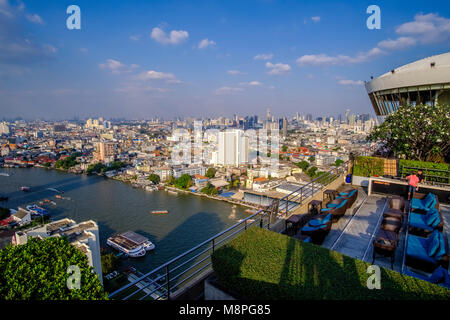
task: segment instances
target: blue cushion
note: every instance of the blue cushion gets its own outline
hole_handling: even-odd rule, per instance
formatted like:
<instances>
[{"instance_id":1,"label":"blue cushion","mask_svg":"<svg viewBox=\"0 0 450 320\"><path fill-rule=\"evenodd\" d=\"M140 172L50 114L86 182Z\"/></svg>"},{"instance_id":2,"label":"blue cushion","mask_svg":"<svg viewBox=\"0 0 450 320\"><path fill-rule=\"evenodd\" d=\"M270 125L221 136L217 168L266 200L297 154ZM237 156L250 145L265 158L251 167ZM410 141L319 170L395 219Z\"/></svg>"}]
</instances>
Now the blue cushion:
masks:
<instances>
[{"instance_id":1,"label":"blue cushion","mask_svg":"<svg viewBox=\"0 0 450 320\"><path fill-rule=\"evenodd\" d=\"M339 196L346 196L349 194L345 192L341 192L340 194L339 192Z\"/></svg>"},{"instance_id":2,"label":"blue cushion","mask_svg":"<svg viewBox=\"0 0 450 320\"><path fill-rule=\"evenodd\" d=\"M411 205L412 209L416 209L423 210L425 209L421 200L416 198L412 198Z\"/></svg>"},{"instance_id":3,"label":"blue cushion","mask_svg":"<svg viewBox=\"0 0 450 320\"><path fill-rule=\"evenodd\" d=\"M346 199L343 197L339 196L337 197L335 198L337 199Z\"/></svg>"},{"instance_id":4,"label":"blue cushion","mask_svg":"<svg viewBox=\"0 0 450 320\"><path fill-rule=\"evenodd\" d=\"M426 215L412 212L410 213L409 222L409 226L411 227L428 230L431 231L434 229L426 223Z\"/></svg>"},{"instance_id":5,"label":"blue cushion","mask_svg":"<svg viewBox=\"0 0 450 320\"><path fill-rule=\"evenodd\" d=\"M434 256L435 259L437 260L441 260L442 257L446 254L445 241L443 236L440 232L439 235L439 247Z\"/></svg>"},{"instance_id":6,"label":"blue cushion","mask_svg":"<svg viewBox=\"0 0 450 320\"><path fill-rule=\"evenodd\" d=\"M428 256L427 251L428 243L428 239L412 235L408 235L408 241L406 251L406 255L416 259L428 262L435 265L437 264L437 261L432 257Z\"/></svg>"},{"instance_id":7,"label":"blue cushion","mask_svg":"<svg viewBox=\"0 0 450 320\"><path fill-rule=\"evenodd\" d=\"M322 211L321 212L325 211L329 211L333 209L331 208L324 208L320 210Z\"/></svg>"},{"instance_id":8,"label":"blue cushion","mask_svg":"<svg viewBox=\"0 0 450 320\"><path fill-rule=\"evenodd\" d=\"M346 204L348 200L346 199L340 203L336 208L340 208L346 205Z\"/></svg>"},{"instance_id":9,"label":"blue cushion","mask_svg":"<svg viewBox=\"0 0 450 320\"><path fill-rule=\"evenodd\" d=\"M441 283L445 282L447 277L448 277L448 271L441 266L437 267L439 268L436 268L432 275L429 277L429 281L435 284Z\"/></svg>"},{"instance_id":10,"label":"blue cushion","mask_svg":"<svg viewBox=\"0 0 450 320\"><path fill-rule=\"evenodd\" d=\"M339 204L334 203L331 203L327 204L327 207L332 208L334 208L338 206Z\"/></svg>"},{"instance_id":11,"label":"blue cushion","mask_svg":"<svg viewBox=\"0 0 450 320\"><path fill-rule=\"evenodd\" d=\"M312 238L308 237L307 238L303 240L303 242L310 243L311 243L311 239Z\"/></svg>"},{"instance_id":12,"label":"blue cushion","mask_svg":"<svg viewBox=\"0 0 450 320\"><path fill-rule=\"evenodd\" d=\"M434 201L435 203L435 195L431 193L428 193L424 200L423 199L423 203L424 207L429 208L430 208L430 206Z\"/></svg>"},{"instance_id":13,"label":"blue cushion","mask_svg":"<svg viewBox=\"0 0 450 320\"><path fill-rule=\"evenodd\" d=\"M440 218L439 213L436 208L432 208L434 209L429 210L425 216L425 220L427 225L433 228L436 228L440 222Z\"/></svg>"},{"instance_id":14,"label":"blue cushion","mask_svg":"<svg viewBox=\"0 0 450 320\"><path fill-rule=\"evenodd\" d=\"M317 231L326 227L326 225L325 224L318 227L313 227L308 225L304 226L301 230L303 232L310 232Z\"/></svg>"},{"instance_id":15,"label":"blue cushion","mask_svg":"<svg viewBox=\"0 0 450 320\"><path fill-rule=\"evenodd\" d=\"M439 248L440 243L439 234L439 233L436 229L429 237L427 240L428 244L427 251L428 256L432 257L433 256L435 255Z\"/></svg>"},{"instance_id":16,"label":"blue cushion","mask_svg":"<svg viewBox=\"0 0 450 320\"><path fill-rule=\"evenodd\" d=\"M349 193L348 197L352 197L355 193L357 190L355 189Z\"/></svg>"},{"instance_id":17,"label":"blue cushion","mask_svg":"<svg viewBox=\"0 0 450 320\"><path fill-rule=\"evenodd\" d=\"M329 214L327 215L321 219L313 219L308 222L309 226L316 227L321 227L326 224L330 221L332 217L331 214Z\"/></svg>"}]
</instances>

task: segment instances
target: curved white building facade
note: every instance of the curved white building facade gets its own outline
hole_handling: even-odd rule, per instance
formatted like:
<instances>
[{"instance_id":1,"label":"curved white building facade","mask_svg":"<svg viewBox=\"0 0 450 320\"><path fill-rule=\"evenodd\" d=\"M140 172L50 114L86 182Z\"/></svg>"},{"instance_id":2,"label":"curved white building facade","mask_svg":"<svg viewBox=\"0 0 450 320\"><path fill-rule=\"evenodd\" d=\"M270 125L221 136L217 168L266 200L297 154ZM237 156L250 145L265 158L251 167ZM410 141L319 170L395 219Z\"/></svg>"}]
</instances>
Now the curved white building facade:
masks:
<instances>
[{"instance_id":1,"label":"curved white building facade","mask_svg":"<svg viewBox=\"0 0 450 320\"><path fill-rule=\"evenodd\" d=\"M385 116L395 111L401 106L408 105L425 104L435 105L437 102L450 104L450 52L444 54L433 56L402 66L366 83L365 86L374 109L377 116Z\"/></svg>"}]
</instances>

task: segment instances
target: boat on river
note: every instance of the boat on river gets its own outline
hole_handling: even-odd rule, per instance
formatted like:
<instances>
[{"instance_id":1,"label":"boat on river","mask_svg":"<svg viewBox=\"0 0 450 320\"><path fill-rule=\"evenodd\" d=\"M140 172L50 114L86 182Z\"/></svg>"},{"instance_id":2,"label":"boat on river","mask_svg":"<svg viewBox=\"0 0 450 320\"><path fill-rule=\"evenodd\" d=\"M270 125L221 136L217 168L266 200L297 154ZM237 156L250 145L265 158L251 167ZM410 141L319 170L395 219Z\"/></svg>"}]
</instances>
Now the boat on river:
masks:
<instances>
[{"instance_id":1,"label":"boat on river","mask_svg":"<svg viewBox=\"0 0 450 320\"><path fill-rule=\"evenodd\" d=\"M125 255L134 258L141 257L145 256L146 252L155 249L155 245L147 238L143 236L132 231L127 231L127 232L117 235L111 237L107 239L107 244L113 248L121 252Z\"/></svg>"},{"instance_id":2,"label":"boat on river","mask_svg":"<svg viewBox=\"0 0 450 320\"><path fill-rule=\"evenodd\" d=\"M151 211L152 214L167 214L170 212L167 210L158 210L160 211L154 210L156 211Z\"/></svg>"}]
</instances>

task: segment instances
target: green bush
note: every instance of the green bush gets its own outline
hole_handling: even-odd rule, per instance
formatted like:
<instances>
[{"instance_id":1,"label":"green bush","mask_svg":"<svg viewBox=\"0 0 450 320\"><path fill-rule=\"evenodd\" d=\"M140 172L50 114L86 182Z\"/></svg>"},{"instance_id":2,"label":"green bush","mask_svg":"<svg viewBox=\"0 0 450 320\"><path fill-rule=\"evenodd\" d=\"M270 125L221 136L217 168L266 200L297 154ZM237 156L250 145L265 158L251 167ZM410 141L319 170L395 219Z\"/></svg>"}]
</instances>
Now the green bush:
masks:
<instances>
[{"instance_id":1,"label":"green bush","mask_svg":"<svg viewBox=\"0 0 450 320\"><path fill-rule=\"evenodd\" d=\"M411 169L414 168L419 168L423 169L423 174L426 176L425 181L433 182L437 182L450 183L450 164L441 163L427 162L411 160L403 160L403 159L399 161L399 174L401 177L405 177L413 171L419 169Z\"/></svg>"},{"instance_id":2,"label":"green bush","mask_svg":"<svg viewBox=\"0 0 450 320\"><path fill-rule=\"evenodd\" d=\"M298 300L302 299L359 300L390 300L407 299L411 300L438 299L446 300L450 299L450 290L385 268L381 268L381 290L368 289L366 283L371 274L367 273L367 268L370 264L312 244L307 243L276 233L256 227L251 227L229 243L216 250L212 256L213 267L218 283L231 293L243 299L264 300Z\"/></svg>"},{"instance_id":3,"label":"green bush","mask_svg":"<svg viewBox=\"0 0 450 320\"><path fill-rule=\"evenodd\" d=\"M381 158L361 156L355 157L353 168L353 175L358 176L366 177L370 177L375 175L382 176L384 175L384 160Z\"/></svg>"},{"instance_id":4,"label":"green bush","mask_svg":"<svg viewBox=\"0 0 450 320\"><path fill-rule=\"evenodd\" d=\"M66 300L70 299L81 300L108 299L97 276L88 264L87 257L78 249L63 238L52 237L41 240L35 238L29 240L25 245L9 246L0 251L0 300ZM81 274L80 289L68 289L67 282L70 275L66 271L71 264L79 267Z\"/></svg>"}]
</instances>

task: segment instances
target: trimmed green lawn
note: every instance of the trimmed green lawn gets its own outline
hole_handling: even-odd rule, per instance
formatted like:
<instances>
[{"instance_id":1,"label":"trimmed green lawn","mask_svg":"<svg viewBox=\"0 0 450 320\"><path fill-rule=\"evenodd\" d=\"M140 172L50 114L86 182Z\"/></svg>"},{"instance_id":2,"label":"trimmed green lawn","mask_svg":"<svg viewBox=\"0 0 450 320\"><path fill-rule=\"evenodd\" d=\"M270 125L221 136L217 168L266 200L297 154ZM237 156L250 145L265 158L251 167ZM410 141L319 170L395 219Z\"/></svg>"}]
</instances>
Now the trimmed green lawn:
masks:
<instances>
[{"instance_id":1,"label":"trimmed green lawn","mask_svg":"<svg viewBox=\"0 0 450 320\"><path fill-rule=\"evenodd\" d=\"M407 299L419 300L426 299L450 299L450 291L445 288L381 267L381 289L368 289L366 282L373 273L367 273L367 268L370 264L315 245L303 242L268 230L252 227L229 243L215 251L212 257L213 268L218 281L223 287L245 299L264 299L268 300L289 299L367 300L376 299L380 300Z\"/></svg>"}]
</instances>

